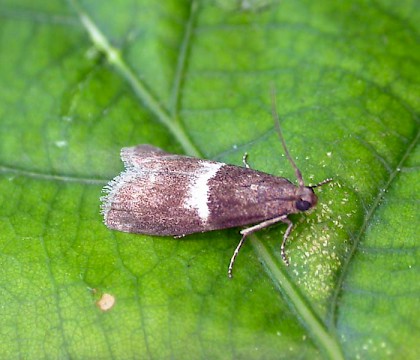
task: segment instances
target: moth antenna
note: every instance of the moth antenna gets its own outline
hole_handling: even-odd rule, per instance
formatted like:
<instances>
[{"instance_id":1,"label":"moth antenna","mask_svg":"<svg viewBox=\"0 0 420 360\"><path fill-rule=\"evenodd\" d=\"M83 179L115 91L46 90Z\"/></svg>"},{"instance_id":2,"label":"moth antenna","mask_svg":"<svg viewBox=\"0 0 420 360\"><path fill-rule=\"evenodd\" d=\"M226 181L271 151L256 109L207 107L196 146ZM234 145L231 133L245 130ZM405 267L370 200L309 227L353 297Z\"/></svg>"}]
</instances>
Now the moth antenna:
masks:
<instances>
[{"instance_id":1,"label":"moth antenna","mask_svg":"<svg viewBox=\"0 0 420 360\"><path fill-rule=\"evenodd\" d=\"M334 180L332 179L334 178L328 178L324 180L315 185L310 186L311 189L312 187L312 189L323 185L328 183Z\"/></svg>"},{"instance_id":2,"label":"moth antenna","mask_svg":"<svg viewBox=\"0 0 420 360\"><path fill-rule=\"evenodd\" d=\"M299 184L301 187L305 186L302 175L296 164L290 155L281 131L279 116L278 114L276 102L276 92L274 87L273 86L271 90L272 108L272 114L275 124L276 129L282 144L285 154L295 171L295 174ZM319 186L319 183L318 185L315 186Z\"/></svg>"}]
</instances>

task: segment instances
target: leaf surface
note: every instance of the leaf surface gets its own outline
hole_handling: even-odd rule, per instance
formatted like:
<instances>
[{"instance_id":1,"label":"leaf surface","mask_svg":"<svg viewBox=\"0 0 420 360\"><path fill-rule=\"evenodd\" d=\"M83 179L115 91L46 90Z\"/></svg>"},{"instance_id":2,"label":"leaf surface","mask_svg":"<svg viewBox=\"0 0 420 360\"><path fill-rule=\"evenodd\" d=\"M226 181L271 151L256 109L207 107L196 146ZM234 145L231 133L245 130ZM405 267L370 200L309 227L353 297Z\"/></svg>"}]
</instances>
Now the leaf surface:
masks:
<instances>
[{"instance_id":1,"label":"leaf surface","mask_svg":"<svg viewBox=\"0 0 420 360\"><path fill-rule=\"evenodd\" d=\"M0 5L0 305L1 358L247 358L362 358L371 359L419 357L420 296L418 263L419 185L419 17L415 0L398 4L383 0L374 2L246 1L57 1L1 0ZM335 181L316 190L320 199L316 211L291 217L296 225L286 249L291 263L287 268L280 258L280 243L285 227L281 225L257 233L242 249L235 265L235 279L227 279L227 264L240 237L236 229L197 234L180 239L121 233L106 229L99 212L101 188L124 168L119 158L120 148L148 142L174 153L193 155L240 165L245 151L253 168L294 180L294 173L283 154L271 115L270 87L274 86L285 140L307 183L315 183L332 176ZM101 310L100 299L109 294L116 303L110 308Z\"/></svg>"}]
</instances>

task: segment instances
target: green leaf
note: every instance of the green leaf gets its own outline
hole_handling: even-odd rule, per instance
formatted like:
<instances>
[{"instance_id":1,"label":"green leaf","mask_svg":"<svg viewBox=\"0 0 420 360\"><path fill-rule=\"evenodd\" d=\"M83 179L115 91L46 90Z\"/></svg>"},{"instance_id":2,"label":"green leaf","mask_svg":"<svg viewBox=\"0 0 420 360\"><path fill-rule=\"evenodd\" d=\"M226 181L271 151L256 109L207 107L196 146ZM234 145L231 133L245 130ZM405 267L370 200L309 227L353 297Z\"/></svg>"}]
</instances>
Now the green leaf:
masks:
<instances>
[{"instance_id":1,"label":"green leaf","mask_svg":"<svg viewBox=\"0 0 420 360\"><path fill-rule=\"evenodd\" d=\"M216 358L313 358L415 359L419 354L420 298L418 261L419 128L420 90L417 1L407 1L397 4L384 0L369 2L237 0L225 1L58 1L0 0L0 278L1 358L175 358L179 359ZM253 168L294 180L294 171L284 157L271 115L270 87L276 88L281 125L288 147L309 184L333 176L334 182L318 189L319 203L315 212L290 217L296 225L286 249L291 265L286 268L279 254L284 225L257 232L242 248L235 265L235 279L227 279L227 265L240 236L237 228L194 235L179 239L122 233L106 229L99 212L101 188L124 168L119 158L120 148L147 142L171 152L193 155L240 165L245 151ZM99 302L110 294L110 309Z\"/></svg>"}]
</instances>

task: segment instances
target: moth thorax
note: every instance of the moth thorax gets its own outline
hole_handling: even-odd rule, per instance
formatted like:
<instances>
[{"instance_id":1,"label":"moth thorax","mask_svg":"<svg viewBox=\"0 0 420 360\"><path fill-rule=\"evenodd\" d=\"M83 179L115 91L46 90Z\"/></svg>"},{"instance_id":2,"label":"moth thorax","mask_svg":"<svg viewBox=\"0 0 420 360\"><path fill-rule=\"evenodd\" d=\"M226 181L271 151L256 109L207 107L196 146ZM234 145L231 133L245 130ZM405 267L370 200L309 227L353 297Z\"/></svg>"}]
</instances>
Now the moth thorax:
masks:
<instances>
[{"instance_id":1,"label":"moth thorax","mask_svg":"<svg viewBox=\"0 0 420 360\"><path fill-rule=\"evenodd\" d=\"M311 187L299 187L296 194L297 199L295 202L295 206L297 210L302 211L306 211L310 209L316 205L317 203L317 197Z\"/></svg>"}]
</instances>

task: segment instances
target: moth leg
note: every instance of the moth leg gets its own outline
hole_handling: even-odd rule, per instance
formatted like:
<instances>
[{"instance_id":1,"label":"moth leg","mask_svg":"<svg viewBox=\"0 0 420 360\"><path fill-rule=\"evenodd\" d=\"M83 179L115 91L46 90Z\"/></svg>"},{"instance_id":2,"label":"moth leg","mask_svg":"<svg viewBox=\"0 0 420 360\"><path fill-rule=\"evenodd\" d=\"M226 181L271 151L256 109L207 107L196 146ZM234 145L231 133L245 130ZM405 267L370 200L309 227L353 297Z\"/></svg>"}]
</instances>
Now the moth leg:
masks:
<instances>
[{"instance_id":1,"label":"moth leg","mask_svg":"<svg viewBox=\"0 0 420 360\"><path fill-rule=\"evenodd\" d=\"M242 158L243 163L245 167L245 168L249 169L250 167L250 166L247 161L248 155L248 154L249 153L245 152Z\"/></svg>"},{"instance_id":2,"label":"moth leg","mask_svg":"<svg viewBox=\"0 0 420 360\"><path fill-rule=\"evenodd\" d=\"M291 230L293 224L287 217L287 215L282 215L282 216L267 220L251 227L241 230L240 233L242 237L235 250L231 258L230 263L228 269L228 277L231 278L233 277L233 266L236 258L247 236L253 233L269 226L278 222L285 222L290 225L286 231L287 235L284 237L282 245L285 244L285 241ZM283 261L285 259L282 254Z\"/></svg>"},{"instance_id":3,"label":"moth leg","mask_svg":"<svg viewBox=\"0 0 420 360\"><path fill-rule=\"evenodd\" d=\"M186 235L187 234L182 234L180 235L175 235L173 236L175 240L176 239L180 239L185 237Z\"/></svg>"},{"instance_id":4,"label":"moth leg","mask_svg":"<svg viewBox=\"0 0 420 360\"><path fill-rule=\"evenodd\" d=\"M247 236L247 234L243 234L243 235L234 252L231 258L230 263L228 269L228 277L231 278L233 277L232 270L233 272L233 266L236 258Z\"/></svg>"},{"instance_id":5,"label":"moth leg","mask_svg":"<svg viewBox=\"0 0 420 360\"><path fill-rule=\"evenodd\" d=\"M283 222L287 224L288 224L288 226L284 234L283 239L281 246L281 256L286 266L289 266L289 261L286 255L285 248L287 240L291 232L293 225L292 221L286 217L285 219L281 220Z\"/></svg>"}]
</instances>

